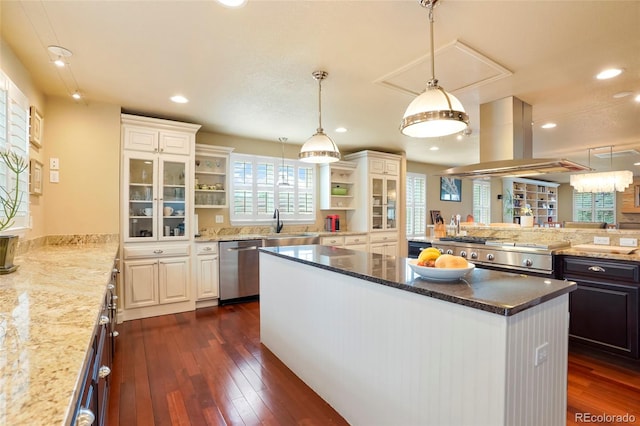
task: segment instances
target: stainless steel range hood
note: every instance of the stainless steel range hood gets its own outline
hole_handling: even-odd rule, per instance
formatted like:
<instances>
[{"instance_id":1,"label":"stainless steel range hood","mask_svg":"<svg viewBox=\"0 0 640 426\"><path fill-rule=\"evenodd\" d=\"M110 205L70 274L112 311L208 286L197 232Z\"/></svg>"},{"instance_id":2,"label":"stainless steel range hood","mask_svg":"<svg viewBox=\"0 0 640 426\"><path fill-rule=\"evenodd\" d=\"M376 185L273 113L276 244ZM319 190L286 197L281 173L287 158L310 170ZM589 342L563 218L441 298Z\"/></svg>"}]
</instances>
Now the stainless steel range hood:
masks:
<instances>
[{"instance_id":1,"label":"stainless steel range hood","mask_svg":"<svg viewBox=\"0 0 640 426\"><path fill-rule=\"evenodd\" d=\"M439 174L444 176L457 177L498 177L529 176L552 173L576 172L580 171L591 170L590 168L566 159L532 158L532 107L515 97L508 97L489 103L480 105L480 163L456 167L445 170Z\"/></svg>"}]
</instances>

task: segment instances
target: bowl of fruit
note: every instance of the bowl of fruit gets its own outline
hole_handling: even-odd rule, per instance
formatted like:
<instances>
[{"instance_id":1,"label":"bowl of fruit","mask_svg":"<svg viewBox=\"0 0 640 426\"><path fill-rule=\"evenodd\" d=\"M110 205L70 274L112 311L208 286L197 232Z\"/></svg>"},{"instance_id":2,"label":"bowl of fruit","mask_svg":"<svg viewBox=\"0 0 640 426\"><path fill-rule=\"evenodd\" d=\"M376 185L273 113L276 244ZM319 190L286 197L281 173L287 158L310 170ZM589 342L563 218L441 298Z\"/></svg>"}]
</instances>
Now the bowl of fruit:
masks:
<instances>
[{"instance_id":1,"label":"bowl of fruit","mask_svg":"<svg viewBox=\"0 0 640 426\"><path fill-rule=\"evenodd\" d=\"M439 250L431 247L421 251L418 259L410 259L408 263L413 272L426 279L434 281L456 281L465 276L475 268L475 264L468 262L464 257L445 254L441 254Z\"/></svg>"}]
</instances>

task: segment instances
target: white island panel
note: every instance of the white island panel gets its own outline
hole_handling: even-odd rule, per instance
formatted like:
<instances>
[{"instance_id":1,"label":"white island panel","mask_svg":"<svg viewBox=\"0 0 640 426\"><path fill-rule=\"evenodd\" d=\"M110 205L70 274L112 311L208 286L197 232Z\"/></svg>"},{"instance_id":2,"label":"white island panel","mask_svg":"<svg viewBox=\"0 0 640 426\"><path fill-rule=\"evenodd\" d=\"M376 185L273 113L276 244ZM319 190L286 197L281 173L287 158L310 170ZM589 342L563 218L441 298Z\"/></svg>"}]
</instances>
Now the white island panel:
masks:
<instances>
[{"instance_id":1,"label":"white island panel","mask_svg":"<svg viewBox=\"0 0 640 426\"><path fill-rule=\"evenodd\" d=\"M263 343L349 422L356 425L509 425L556 425L560 414L565 417L566 401L561 398L556 407L547 400L556 398L555 390L566 390L566 345L558 344L546 324L567 317L567 295L563 296L510 317L503 316L379 284L268 254L260 253L261 309L261 338ZM532 355L523 353L540 341L550 341L548 361L535 368L531 362L531 374L522 372ZM523 326L531 343L520 342ZM558 373L557 365L564 365L565 371ZM540 411L532 415L529 410Z\"/></svg>"}]
</instances>

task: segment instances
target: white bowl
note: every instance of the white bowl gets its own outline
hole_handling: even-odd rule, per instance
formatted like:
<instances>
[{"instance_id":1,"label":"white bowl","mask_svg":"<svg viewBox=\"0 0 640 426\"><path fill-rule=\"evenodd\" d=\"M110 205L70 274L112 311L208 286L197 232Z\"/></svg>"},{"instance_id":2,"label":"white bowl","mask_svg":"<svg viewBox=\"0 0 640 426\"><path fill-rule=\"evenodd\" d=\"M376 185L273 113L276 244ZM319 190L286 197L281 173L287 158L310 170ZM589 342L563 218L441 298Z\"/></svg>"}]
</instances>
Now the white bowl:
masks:
<instances>
[{"instance_id":1,"label":"white bowl","mask_svg":"<svg viewBox=\"0 0 640 426\"><path fill-rule=\"evenodd\" d=\"M474 269L475 264L468 262L468 268L441 268L421 266L417 265L418 259L412 259L408 261L408 263L411 269L417 274L426 279L434 281L454 281L460 279Z\"/></svg>"}]
</instances>

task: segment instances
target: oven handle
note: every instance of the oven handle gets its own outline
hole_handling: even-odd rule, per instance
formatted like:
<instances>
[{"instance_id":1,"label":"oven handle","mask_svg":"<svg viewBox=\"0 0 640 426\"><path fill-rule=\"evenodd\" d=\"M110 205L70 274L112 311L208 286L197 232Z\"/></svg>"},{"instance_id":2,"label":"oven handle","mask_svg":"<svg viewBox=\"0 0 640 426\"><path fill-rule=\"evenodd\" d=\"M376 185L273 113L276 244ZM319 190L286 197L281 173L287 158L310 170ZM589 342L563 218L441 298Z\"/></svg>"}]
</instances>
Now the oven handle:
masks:
<instances>
[{"instance_id":1,"label":"oven handle","mask_svg":"<svg viewBox=\"0 0 640 426\"><path fill-rule=\"evenodd\" d=\"M257 246L250 246L246 247L233 247L227 248L227 251L241 251L256 250L260 247Z\"/></svg>"},{"instance_id":2,"label":"oven handle","mask_svg":"<svg viewBox=\"0 0 640 426\"><path fill-rule=\"evenodd\" d=\"M591 266L587 269L590 271L597 272L606 272L605 268L603 268L599 266Z\"/></svg>"}]
</instances>

